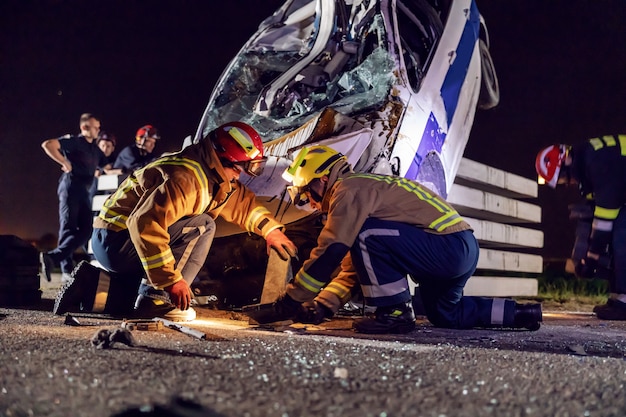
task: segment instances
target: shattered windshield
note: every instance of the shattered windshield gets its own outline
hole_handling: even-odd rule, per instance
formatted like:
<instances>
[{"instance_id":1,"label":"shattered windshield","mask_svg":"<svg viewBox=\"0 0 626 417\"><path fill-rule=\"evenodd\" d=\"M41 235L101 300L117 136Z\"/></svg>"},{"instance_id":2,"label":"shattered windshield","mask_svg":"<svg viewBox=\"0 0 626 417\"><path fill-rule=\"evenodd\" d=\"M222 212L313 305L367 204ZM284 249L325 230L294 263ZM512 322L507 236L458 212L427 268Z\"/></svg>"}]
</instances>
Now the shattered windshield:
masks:
<instances>
[{"instance_id":1,"label":"shattered windshield","mask_svg":"<svg viewBox=\"0 0 626 417\"><path fill-rule=\"evenodd\" d=\"M351 20L343 25L334 24L340 17L322 19L315 2L295 1L290 6L280 21L276 22L276 14L263 23L260 30L234 59L216 87L202 122L203 136L225 121L238 120L248 123L257 129L265 141L270 141L302 125L309 117L327 106L345 114L353 114L366 108L375 106L386 100L395 77L393 71L396 65L393 58L387 50L386 33L382 17L378 14L352 10ZM345 17L346 10L333 10Z\"/></svg>"}]
</instances>

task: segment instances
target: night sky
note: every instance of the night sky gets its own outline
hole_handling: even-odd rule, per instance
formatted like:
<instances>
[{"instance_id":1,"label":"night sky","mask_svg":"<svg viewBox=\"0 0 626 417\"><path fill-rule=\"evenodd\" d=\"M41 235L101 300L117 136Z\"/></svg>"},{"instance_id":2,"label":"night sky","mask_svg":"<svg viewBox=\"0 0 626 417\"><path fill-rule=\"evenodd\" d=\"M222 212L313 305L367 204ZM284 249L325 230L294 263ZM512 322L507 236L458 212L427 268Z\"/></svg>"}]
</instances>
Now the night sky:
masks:
<instances>
[{"instance_id":1,"label":"night sky","mask_svg":"<svg viewBox=\"0 0 626 417\"><path fill-rule=\"evenodd\" d=\"M103 129L118 136L118 150L133 142L136 129L150 122L163 134L157 152L179 149L184 137L195 132L215 82L224 68L261 22L282 4L282 0L204 0L138 1L120 0L94 1L58 1L1 0L0 13L0 234L14 234L27 239L36 239L46 233L58 232L56 184L61 170L39 147L43 140L78 131L78 118L82 112L92 112L100 116ZM599 135L626 131L626 6L623 0L478 0L478 6L486 21L491 39L491 52L500 82L501 102L495 110L478 111L465 157L530 178L534 178L534 158L540 147L557 142L572 143ZM573 239L573 225L568 219L567 203L576 199L574 190L541 189L538 204L542 205L546 247L541 252L545 258L568 256Z\"/></svg>"}]
</instances>

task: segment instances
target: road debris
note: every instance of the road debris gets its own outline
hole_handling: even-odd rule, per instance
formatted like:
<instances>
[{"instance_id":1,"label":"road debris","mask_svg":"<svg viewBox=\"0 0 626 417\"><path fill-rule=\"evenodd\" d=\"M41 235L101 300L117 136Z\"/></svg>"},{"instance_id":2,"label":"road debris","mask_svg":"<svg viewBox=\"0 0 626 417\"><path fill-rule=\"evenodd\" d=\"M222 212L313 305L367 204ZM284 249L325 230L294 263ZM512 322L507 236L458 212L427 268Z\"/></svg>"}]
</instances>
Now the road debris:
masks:
<instances>
[{"instance_id":1,"label":"road debris","mask_svg":"<svg viewBox=\"0 0 626 417\"><path fill-rule=\"evenodd\" d=\"M81 324L79 320L73 316L69 314L67 314L65 318L64 324L70 326L81 326Z\"/></svg>"},{"instance_id":2,"label":"road debris","mask_svg":"<svg viewBox=\"0 0 626 417\"><path fill-rule=\"evenodd\" d=\"M118 342L132 347L137 346L137 344L133 335L129 330L123 328L119 328L112 331L108 329L101 329L92 337L91 342L97 349L108 349Z\"/></svg>"},{"instance_id":3,"label":"road debris","mask_svg":"<svg viewBox=\"0 0 626 417\"><path fill-rule=\"evenodd\" d=\"M336 367L334 370L334 377L336 378L343 379L347 379L349 374L347 369L345 368Z\"/></svg>"},{"instance_id":4,"label":"road debris","mask_svg":"<svg viewBox=\"0 0 626 417\"><path fill-rule=\"evenodd\" d=\"M584 346L579 344L574 344L572 345L568 345L567 348L570 352L576 355L583 356L587 356L587 352L585 350Z\"/></svg>"},{"instance_id":5,"label":"road debris","mask_svg":"<svg viewBox=\"0 0 626 417\"><path fill-rule=\"evenodd\" d=\"M164 327L163 322L159 320L124 320L121 325L121 327L131 331L135 330L144 331L161 331Z\"/></svg>"},{"instance_id":6,"label":"road debris","mask_svg":"<svg viewBox=\"0 0 626 417\"><path fill-rule=\"evenodd\" d=\"M172 321L161 318L154 318L153 321L158 321L162 322L164 326L171 329L176 330L183 333L198 339L206 339L206 333L184 326Z\"/></svg>"}]
</instances>

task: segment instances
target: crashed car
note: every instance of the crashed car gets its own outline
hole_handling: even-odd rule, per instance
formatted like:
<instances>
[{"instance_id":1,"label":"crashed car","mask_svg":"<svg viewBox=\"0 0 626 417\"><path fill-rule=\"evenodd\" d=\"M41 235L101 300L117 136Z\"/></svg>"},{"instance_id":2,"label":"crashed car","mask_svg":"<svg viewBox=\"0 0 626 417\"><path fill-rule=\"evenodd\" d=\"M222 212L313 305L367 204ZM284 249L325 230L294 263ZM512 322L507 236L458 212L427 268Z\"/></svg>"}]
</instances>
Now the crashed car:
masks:
<instances>
[{"instance_id":1,"label":"crashed car","mask_svg":"<svg viewBox=\"0 0 626 417\"><path fill-rule=\"evenodd\" d=\"M345 154L356 171L397 175L417 180L447 198L468 140L476 109L490 109L499 102L498 82L490 54L487 28L474 0L289 0L264 22L229 64L216 84L192 142L197 142L222 123L237 120L251 124L262 136L268 158L264 173L256 178L242 176L242 180L287 228L286 233L299 247L302 262L315 244L323 219L307 206L298 207L290 204L281 174L301 147L316 144L328 145ZM202 276L194 287L196 295L211 294L211 300L223 307L234 307L257 302L267 258L262 239L249 236L234 226L221 223ZM235 279L247 281L233 285ZM294 268L300 267L294 259Z\"/></svg>"}]
</instances>

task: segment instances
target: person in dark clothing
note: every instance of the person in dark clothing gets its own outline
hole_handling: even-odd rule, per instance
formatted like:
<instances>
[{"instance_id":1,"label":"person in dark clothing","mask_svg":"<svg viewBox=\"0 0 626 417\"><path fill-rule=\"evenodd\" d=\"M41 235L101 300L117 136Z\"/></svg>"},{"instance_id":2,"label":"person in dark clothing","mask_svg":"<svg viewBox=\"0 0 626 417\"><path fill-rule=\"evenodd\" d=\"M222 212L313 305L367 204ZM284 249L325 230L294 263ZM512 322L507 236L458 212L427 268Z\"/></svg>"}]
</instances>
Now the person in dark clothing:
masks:
<instances>
[{"instance_id":1,"label":"person in dark clothing","mask_svg":"<svg viewBox=\"0 0 626 417\"><path fill-rule=\"evenodd\" d=\"M594 311L598 318L608 320L626 320L626 211L623 207L626 203L626 135L607 135L590 139L577 145L555 144L542 149L538 154L536 160L536 169L538 174L553 189L558 184L577 185L585 204L592 207L592 221L587 244L587 251L578 259L574 259L576 276L587 278L596 277L600 269L610 270L609 279L610 296L606 304L594 307Z\"/></svg>"},{"instance_id":2,"label":"person in dark clothing","mask_svg":"<svg viewBox=\"0 0 626 417\"><path fill-rule=\"evenodd\" d=\"M95 174L96 179L93 183L90 192L92 200L98 190L98 177L103 174L118 175L122 175L122 169L114 170L112 166L116 158L115 147L116 149L116 136L105 132L101 131L96 141L97 146L104 153L106 160L106 166L96 169ZM105 173L105 167L109 167Z\"/></svg>"},{"instance_id":3,"label":"person in dark clothing","mask_svg":"<svg viewBox=\"0 0 626 417\"><path fill-rule=\"evenodd\" d=\"M98 146L104 154L108 161L112 166L115 161L116 157L116 148L117 140L115 135L102 131L98 137L96 142Z\"/></svg>"},{"instance_id":4,"label":"person in dark clothing","mask_svg":"<svg viewBox=\"0 0 626 417\"><path fill-rule=\"evenodd\" d=\"M294 204L308 201L312 208L328 215L317 241L317 245L277 301L269 305L246 306L243 311L260 324L291 319L306 322L318 322L333 315L348 299L353 289L360 285L366 304L377 307L374 316L354 320L354 329L361 333L408 333L416 327L407 275L419 283L422 300L427 317L434 326L457 329L482 328L514 328L539 329L542 318L541 304L519 304L509 299L463 296L463 288L474 272L478 261L479 247L470 225L443 198L416 182L400 177L354 172L344 155L327 146L313 146L301 150L282 176L293 184L287 188ZM322 312L314 320L300 319L302 307L309 307Z\"/></svg>"},{"instance_id":5,"label":"person in dark clothing","mask_svg":"<svg viewBox=\"0 0 626 417\"><path fill-rule=\"evenodd\" d=\"M146 125L138 129L135 139L135 144L125 147L120 153L113 164L113 169L121 169L123 174L129 174L136 170L145 166L156 159L154 152L156 144L160 137L157 129L151 125Z\"/></svg>"},{"instance_id":6,"label":"person in dark clothing","mask_svg":"<svg viewBox=\"0 0 626 417\"><path fill-rule=\"evenodd\" d=\"M74 268L73 255L74 251L86 244L92 234L92 223L93 219L90 189L94 183L95 173L98 168L109 168L104 154L97 146L95 141L100 129L100 121L90 113L86 113L80 116L80 135L68 135L44 141L41 146L46 154L61 166L63 173L60 179L57 191L59 199L59 229L58 246L54 250L40 254L42 272L49 282L51 278L50 273L55 264L59 264L64 278L68 277Z\"/></svg>"}]
</instances>

